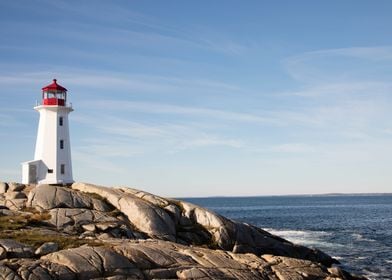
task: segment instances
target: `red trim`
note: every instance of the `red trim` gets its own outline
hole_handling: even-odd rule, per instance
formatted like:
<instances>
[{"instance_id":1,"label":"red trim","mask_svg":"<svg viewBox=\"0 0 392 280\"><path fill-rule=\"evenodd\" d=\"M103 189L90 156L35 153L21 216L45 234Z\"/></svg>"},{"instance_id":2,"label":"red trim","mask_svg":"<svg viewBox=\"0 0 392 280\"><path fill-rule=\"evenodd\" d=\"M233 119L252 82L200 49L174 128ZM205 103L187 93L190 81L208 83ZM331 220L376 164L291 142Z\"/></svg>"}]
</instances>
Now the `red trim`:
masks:
<instances>
[{"instance_id":1,"label":"red trim","mask_svg":"<svg viewBox=\"0 0 392 280\"><path fill-rule=\"evenodd\" d=\"M67 91L67 89L58 84L57 85L57 80L55 79L53 79L53 83L42 88L43 91Z\"/></svg>"},{"instance_id":2,"label":"red trim","mask_svg":"<svg viewBox=\"0 0 392 280\"><path fill-rule=\"evenodd\" d=\"M43 105L52 105L65 106L65 102L64 99L50 98L46 98L48 99L43 99Z\"/></svg>"}]
</instances>

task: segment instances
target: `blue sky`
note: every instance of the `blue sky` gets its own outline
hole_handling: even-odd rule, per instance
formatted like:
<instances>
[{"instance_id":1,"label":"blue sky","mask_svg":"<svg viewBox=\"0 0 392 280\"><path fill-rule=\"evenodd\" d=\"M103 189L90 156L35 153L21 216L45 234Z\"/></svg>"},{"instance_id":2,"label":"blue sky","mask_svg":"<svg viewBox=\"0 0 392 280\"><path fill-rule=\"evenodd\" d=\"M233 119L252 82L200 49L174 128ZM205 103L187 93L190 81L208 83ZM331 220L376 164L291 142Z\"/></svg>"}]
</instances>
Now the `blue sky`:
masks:
<instances>
[{"instance_id":1,"label":"blue sky","mask_svg":"<svg viewBox=\"0 0 392 280\"><path fill-rule=\"evenodd\" d=\"M130 186L167 196L254 195L344 192L391 192L392 183L390 172L392 164L392 81L392 3L388 1L86 1L0 1L0 179L7 181L21 181L20 163L33 158L39 114L31 108L40 97L40 89L54 78L69 90L69 97L75 110L70 116L74 180L113 186Z\"/></svg>"}]
</instances>

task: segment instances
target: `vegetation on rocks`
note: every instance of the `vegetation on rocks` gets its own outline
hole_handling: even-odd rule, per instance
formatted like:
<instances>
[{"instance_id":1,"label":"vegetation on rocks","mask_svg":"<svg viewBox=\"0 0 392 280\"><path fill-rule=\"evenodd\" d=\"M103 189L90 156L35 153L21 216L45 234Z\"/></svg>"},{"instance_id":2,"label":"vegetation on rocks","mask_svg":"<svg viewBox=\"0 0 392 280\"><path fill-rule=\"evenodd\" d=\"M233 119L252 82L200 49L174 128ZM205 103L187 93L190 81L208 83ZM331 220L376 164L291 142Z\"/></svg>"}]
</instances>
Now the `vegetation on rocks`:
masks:
<instances>
[{"instance_id":1,"label":"vegetation on rocks","mask_svg":"<svg viewBox=\"0 0 392 280\"><path fill-rule=\"evenodd\" d=\"M93 246L98 246L103 244L101 242L94 240L87 240L79 239L77 236L67 235L60 232L53 231L51 226L47 222L51 217L47 211L39 212L37 210L29 208L25 208L20 212L13 212L11 216L5 215L0 216L0 239L12 239L36 248L47 242L54 242L58 245L60 249L65 249L78 247L85 244Z\"/></svg>"}]
</instances>

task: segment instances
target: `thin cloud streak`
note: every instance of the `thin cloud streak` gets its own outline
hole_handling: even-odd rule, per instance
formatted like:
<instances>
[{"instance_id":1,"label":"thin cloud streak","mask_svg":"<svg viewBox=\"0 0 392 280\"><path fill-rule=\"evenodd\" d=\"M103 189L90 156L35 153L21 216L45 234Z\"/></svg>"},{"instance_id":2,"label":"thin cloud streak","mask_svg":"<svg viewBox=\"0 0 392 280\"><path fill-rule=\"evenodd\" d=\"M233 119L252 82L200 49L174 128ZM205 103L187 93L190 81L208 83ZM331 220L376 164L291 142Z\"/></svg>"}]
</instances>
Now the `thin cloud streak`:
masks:
<instances>
[{"instance_id":1,"label":"thin cloud streak","mask_svg":"<svg viewBox=\"0 0 392 280\"><path fill-rule=\"evenodd\" d=\"M338 56L347 57L353 57L361 59L366 59L375 61L384 60L388 60L392 59L392 46L377 46L375 47L350 47L346 48L326 49L319 50L307 52L289 57L283 60L283 65L292 65L299 64L307 62L312 61L321 57L334 57Z\"/></svg>"},{"instance_id":2,"label":"thin cloud streak","mask_svg":"<svg viewBox=\"0 0 392 280\"><path fill-rule=\"evenodd\" d=\"M81 123L86 124L90 127L100 131L101 139L106 144L93 144L99 153L108 154L106 148L111 147L118 151L113 154L119 154L121 149L124 155L131 156L136 155L138 150L142 153L153 153L158 151L163 152L166 150L170 153L189 149L213 146L223 146L231 148L240 148L244 146L241 140L224 137L204 130L199 127L190 125L181 125L170 123L150 124L146 124L130 121L124 118L109 116L102 119L97 123L94 117L85 116L83 117L78 117L72 120ZM113 143L112 136L123 137L122 141ZM125 152L135 145L139 148L131 149L131 153ZM125 145L125 139L129 140ZM122 146L124 148L117 149ZM131 145L130 141L133 141Z\"/></svg>"},{"instance_id":3,"label":"thin cloud streak","mask_svg":"<svg viewBox=\"0 0 392 280\"><path fill-rule=\"evenodd\" d=\"M115 111L122 110L155 114L170 114L191 115L203 117L209 117L213 118L241 122L251 122L271 124L281 124L281 122L276 119L268 117L264 117L252 114L243 113L221 110L207 108L197 107L183 106L159 103L147 102L126 101L110 100L93 100L95 101L83 102L79 106L93 106L97 108Z\"/></svg>"},{"instance_id":4,"label":"thin cloud streak","mask_svg":"<svg viewBox=\"0 0 392 280\"><path fill-rule=\"evenodd\" d=\"M65 68L61 69L57 69L54 74L53 71L34 71L11 74L7 73L0 74L0 85L7 87L37 84L37 81L47 80L48 77L59 76L64 81L72 87L82 86L91 89L100 89L101 91L105 89L110 91L117 90L122 93L129 91L133 93L141 92L151 92L155 93L166 92L174 93L177 92L186 93L190 89L193 91L199 90L201 92L218 92L222 94L243 92L239 86L225 82L203 79L183 79L169 76L147 75L138 74L110 73L102 72L94 73L77 68Z\"/></svg>"}]
</instances>

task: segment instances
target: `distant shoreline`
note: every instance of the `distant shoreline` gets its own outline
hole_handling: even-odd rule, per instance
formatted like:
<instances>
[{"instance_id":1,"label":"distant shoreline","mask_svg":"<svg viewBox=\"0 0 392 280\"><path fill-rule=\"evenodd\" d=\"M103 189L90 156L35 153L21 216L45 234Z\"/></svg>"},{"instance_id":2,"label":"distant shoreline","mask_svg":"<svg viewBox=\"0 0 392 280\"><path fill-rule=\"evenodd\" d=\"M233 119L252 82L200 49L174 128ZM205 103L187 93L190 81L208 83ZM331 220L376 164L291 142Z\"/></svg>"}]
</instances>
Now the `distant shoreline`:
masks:
<instances>
[{"instance_id":1,"label":"distant shoreline","mask_svg":"<svg viewBox=\"0 0 392 280\"><path fill-rule=\"evenodd\" d=\"M392 196L392 192L390 193L337 193L315 194L290 194L262 195L256 195L252 196L252 195L225 196L205 196L183 197L175 197L175 199L179 199L190 198L195 199L200 198L204 199L225 198L248 198L269 197L327 197L348 196L382 196L386 195L388 196Z\"/></svg>"}]
</instances>

